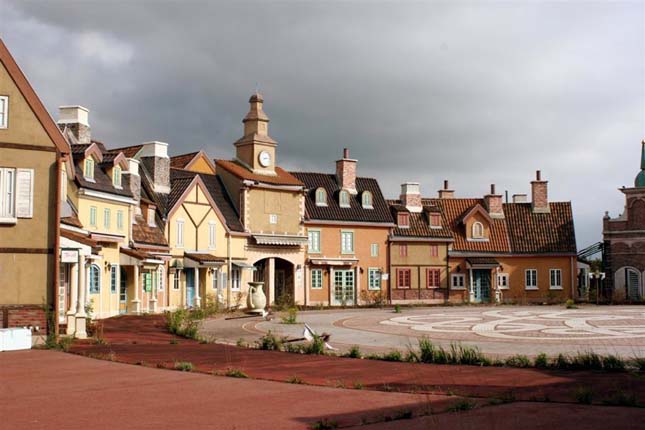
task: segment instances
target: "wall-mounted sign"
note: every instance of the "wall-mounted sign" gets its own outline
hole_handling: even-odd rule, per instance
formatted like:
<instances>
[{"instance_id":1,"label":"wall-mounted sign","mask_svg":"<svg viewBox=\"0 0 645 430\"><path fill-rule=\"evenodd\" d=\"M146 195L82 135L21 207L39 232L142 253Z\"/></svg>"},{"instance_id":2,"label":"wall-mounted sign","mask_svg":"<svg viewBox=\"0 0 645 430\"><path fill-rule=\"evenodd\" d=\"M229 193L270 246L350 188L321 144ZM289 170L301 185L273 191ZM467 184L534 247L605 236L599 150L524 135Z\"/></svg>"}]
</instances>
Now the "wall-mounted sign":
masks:
<instances>
[{"instance_id":1,"label":"wall-mounted sign","mask_svg":"<svg viewBox=\"0 0 645 430\"><path fill-rule=\"evenodd\" d=\"M381 275L381 279L385 281L389 280L389 275L388 273L384 273Z\"/></svg>"},{"instance_id":2,"label":"wall-mounted sign","mask_svg":"<svg viewBox=\"0 0 645 430\"><path fill-rule=\"evenodd\" d=\"M62 250L61 251L61 263L77 263L78 261L78 250L74 250L64 249Z\"/></svg>"}]
</instances>

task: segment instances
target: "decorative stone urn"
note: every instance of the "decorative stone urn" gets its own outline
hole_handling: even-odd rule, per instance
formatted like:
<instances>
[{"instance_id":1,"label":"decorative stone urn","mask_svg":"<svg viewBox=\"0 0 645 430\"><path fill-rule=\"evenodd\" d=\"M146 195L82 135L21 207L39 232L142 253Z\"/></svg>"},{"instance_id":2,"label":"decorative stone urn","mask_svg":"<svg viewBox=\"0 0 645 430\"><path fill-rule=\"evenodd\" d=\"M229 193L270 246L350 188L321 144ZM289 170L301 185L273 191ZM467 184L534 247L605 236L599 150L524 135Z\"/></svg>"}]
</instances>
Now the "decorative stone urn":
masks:
<instances>
[{"instance_id":1,"label":"decorative stone urn","mask_svg":"<svg viewBox=\"0 0 645 430\"><path fill-rule=\"evenodd\" d=\"M249 287L249 291L247 297L247 308L248 312L257 313L263 313L266 306L267 300L263 290L264 282L248 282Z\"/></svg>"}]
</instances>

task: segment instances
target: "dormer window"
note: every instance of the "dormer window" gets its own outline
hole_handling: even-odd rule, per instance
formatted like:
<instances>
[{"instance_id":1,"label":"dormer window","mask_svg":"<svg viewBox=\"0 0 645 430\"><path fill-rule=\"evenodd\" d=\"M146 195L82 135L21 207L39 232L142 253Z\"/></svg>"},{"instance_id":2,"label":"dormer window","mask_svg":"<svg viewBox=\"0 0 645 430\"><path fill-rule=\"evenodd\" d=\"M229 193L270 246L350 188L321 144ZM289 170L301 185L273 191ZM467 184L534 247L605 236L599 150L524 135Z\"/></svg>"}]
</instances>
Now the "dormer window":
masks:
<instances>
[{"instance_id":1,"label":"dormer window","mask_svg":"<svg viewBox=\"0 0 645 430\"><path fill-rule=\"evenodd\" d=\"M147 219L148 225L153 227L156 226L155 217L155 208L153 207L149 207L147 211Z\"/></svg>"},{"instance_id":2,"label":"dormer window","mask_svg":"<svg viewBox=\"0 0 645 430\"><path fill-rule=\"evenodd\" d=\"M373 209L373 204L372 193L368 191L364 191L362 194L362 204L363 208L368 209Z\"/></svg>"},{"instance_id":3,"label":"dormer window","mask_svg":"<svg viewBox=\"0 0 645 430\"><path fill-rule=\"evenodd\" d=\"M433 228L441 228L441 217L439 213L432 213L429 215L430 227Z\"/></svg>"},{"instance_id":4,"label":"dormer window","mask_svg":"<svg viewBox=\"0 0 645 430\"><path fill-rule=\"evenodd\" d=\"M340 207L347 208L351 207L350 206L350 201L349 192L345 190L341 190L339 194L339 201Z\"/></svg>"},{"instance_id":5,"label":"dormer window","mask_svg":"<svg viewBox=\"0 0 645 430\"><path fill-rule=\"evenodd\" d=\"M327 206L327 193L325 189L323 188L318 188L315 193L315 200L316 206Z\"/></svg>"},{"instance_id":6,"label":"dormer window","mask_svg":"<svg viewBox=\"0 0 645 430\"><path fill-rule=\"evenodd\" d=\"M399 213L397 219L397 223L399 228L409 228L409 213L401 212L403 213Z\"/></svg>"},{"instance_id":7,"label":"dormer window","mask_svg":"<svg viewBox=\"0 0 645 430\"><path fill-rule=\"evenodd\" d=\"M84 164L84 172L83 172L85 179L92 180L93 182L94 178L94 167L95 165L93 157L89 157L85 159Z\"/></svg>"},{"instance_id":8,"label":"dormer window","mask_svg":"<svg viewBox=\"0 0 645 430\"><path fill-rule=\"evenodd\" d=\"M113 169L113 175L112 179L113 181L113 185L117 188L121 188L122 186L122 171L120 166L115 166Z\"/></svg>"},{"instance_id":9,"label":"dormer window","mask_svg":"<svg viewBox=\"0 0 645 430\"><path fill-rule=\"evenodd\" d=\"M484 228L482 223L480 222L474 222L472 226L472 238L475 239L483 239L484 237Z\"/></svg>"}]
</instances>

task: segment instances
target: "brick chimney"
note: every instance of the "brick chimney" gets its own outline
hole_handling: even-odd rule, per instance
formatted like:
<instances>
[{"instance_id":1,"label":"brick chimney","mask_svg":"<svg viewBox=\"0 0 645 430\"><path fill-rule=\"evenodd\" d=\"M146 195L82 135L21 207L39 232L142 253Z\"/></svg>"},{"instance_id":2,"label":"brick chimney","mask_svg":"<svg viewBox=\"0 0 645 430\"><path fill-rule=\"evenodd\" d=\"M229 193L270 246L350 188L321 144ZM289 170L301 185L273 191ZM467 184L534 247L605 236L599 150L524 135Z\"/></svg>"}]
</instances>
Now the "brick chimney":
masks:
<instances>
[{"instance_id":1,"label":"brick chimney","mask_svg":"<svg viewBox=\"0 0 645 430\"><path fill-rule=\"evenodd\" d=\"M144 143L140 153L140 157L141 163L144 167L150 178L154 193L169 194L170 190L170 159L167 152L168 144L163 142L154 141Z\"/></svg>"},{"instance_id":2,"label":"brick chimney","mask_svg":"<svg viewBox=\"0 0 645 430\"><path fill-rule=\"evenodd\" d=\"M420 184L412 182L406 182L401 185L401 193L400 198L402 206L403 205L411 212L418 213L422 212L423 208L420 190Z\"/></svg>"},{"instance_id":3,"label":"brick chimney","mask_svg":"<svg viewBox=\"0 0 645 430\"><path fill-rule=\"evenodd\" d=\"M543 181L541 177L541 171L537 169L536 174L536 180L531 182L532 190L532 209L534 213L550 213L550 208L548 200L548 186L547 188L548 181Z\"/></svg>"},{"instance_id":4,"label":"brick chimney","mask_svg":"<svg viewBox=\"0 0 645 430\"><path fill-rule=\"evenodd\" d=\"M349 149L344 147L343 154L343 158L336 161L336 177L338 185L343 189L345 189L352 194L357 194L356 185L356 170L357 160L349 158Z\"/></svg>"},{"instance_id":5,"label":"brick chimney","mask_svg":"<svg viewBox=\"0 0 645 430\"><path fill-rule=\"evenodd\" d=\"M69 106L59 106L59 119L57 122L59 128L62 132L66 128L73 134L76 139L78 144L87 144L91 143L91 129L89 123L89 110L83 106L77 105L73 105Z\"/></svg>"},{"instance_id":6,"label":"brick chimney","mask_svg":"<svg viewBox=\"0 0 645 430\"><path fill-rule=\"evenodd\" d=\"M129 184L130 190L132 193L135 200L139 203L141 196L141 179L139 173L139 161L135 159L131 158L127 159L128 163L128 168L127 172L123 172L122 174L124 178Z\"/></svg>"},{"instance_id":7,"label":"brick chimney","mask_svg":"<svg viewBox=\"0 0 645 430\"><path fill-rule=\"evenodd\" d=\"M438 192L439 198L445 199L454 198L454 190L450 190L449 188L449 184L448 180L444 180L443 189L439 190Z\"/></svg>"},{"instance_id":8,"label":"brick chimney","mask_svg":"<svg viewBox=\"0 0 645 430\"><path fill-rule=\"evenodd\" d=\"M490 189L490 193L484 196L485 204L491 218L504 218L503 206L502 195L496 193L495 184L491 184Z\"/></svg>"}]
</instances>

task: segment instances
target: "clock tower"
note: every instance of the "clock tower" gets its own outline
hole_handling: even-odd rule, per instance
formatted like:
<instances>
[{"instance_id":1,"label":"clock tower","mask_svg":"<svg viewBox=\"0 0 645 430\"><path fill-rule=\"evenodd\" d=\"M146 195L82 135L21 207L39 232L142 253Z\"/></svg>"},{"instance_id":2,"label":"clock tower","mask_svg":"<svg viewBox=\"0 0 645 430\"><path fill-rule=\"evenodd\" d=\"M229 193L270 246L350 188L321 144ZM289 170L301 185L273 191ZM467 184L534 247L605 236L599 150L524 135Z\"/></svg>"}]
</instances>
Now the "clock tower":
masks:
<instances>
[{"instance_id":1,"label":"clock tower","mask_svg":"<svg viewBox=\"0 0 645 430\"><path fill-rule=\"evenodd\" d=\"M275 149L278 143L268 135L268 128L269 118L263 110L263 96L257 92L249 98L250 107L249 111L243 120L244 128L244 136L234 143L236 150L236 160L254 173L257 174L273 176L276 175L275 168Z\"/></svg>"}]
</instances>

